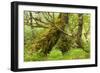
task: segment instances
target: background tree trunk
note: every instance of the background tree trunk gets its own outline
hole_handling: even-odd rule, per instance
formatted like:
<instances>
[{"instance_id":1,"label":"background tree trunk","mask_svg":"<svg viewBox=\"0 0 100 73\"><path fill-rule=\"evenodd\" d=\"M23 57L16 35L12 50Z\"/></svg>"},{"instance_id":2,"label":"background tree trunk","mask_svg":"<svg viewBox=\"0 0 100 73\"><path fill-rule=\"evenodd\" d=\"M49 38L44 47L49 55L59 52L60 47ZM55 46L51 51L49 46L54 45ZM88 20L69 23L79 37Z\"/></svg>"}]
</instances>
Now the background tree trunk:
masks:
<instances>
[{"instance_id":1,"label":"background tree trunk","mask_svg":"<svg viewBox=\"0 0 100 73\"><path fill-rule=\"evenodd\" d=\"M83 27L82 29L83 23L83 14L79 14L78 17L79 17L79 21L77 34L77 38L76 42L78 46L78 48L82 48L82 31Z\"/></svg>"},{"instance_id":2,"label":"background tree trunk","mask_svg":"<svg viewBox=\"0 0 100 73\"><path fill-rule=\"evenodd\" d=\"M33 23L32 16L32 12L29 12L30 16L30 24L32 32L32 37L34 37L33 32Z\"/></svg>"}]
</instances>

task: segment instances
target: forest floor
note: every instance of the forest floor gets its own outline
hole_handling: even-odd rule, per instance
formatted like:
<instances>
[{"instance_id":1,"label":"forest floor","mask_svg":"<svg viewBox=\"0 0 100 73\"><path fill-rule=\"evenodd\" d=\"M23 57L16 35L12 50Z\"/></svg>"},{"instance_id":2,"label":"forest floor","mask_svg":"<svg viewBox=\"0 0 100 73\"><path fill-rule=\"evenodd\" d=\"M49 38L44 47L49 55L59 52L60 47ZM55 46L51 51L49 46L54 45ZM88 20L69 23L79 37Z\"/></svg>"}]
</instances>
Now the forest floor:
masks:
<instances>
[{"instance_id":1,"label":"forest floor","mask_svg":"<svg viewBox=\"0 0 100 73\"><path fill-rule=\"evenodd\" d=\"M79 48L75 48L77 49L71 49L63 54L62 53L59 49L54 49L46 56L45 56L41 53L39 53L37 52L30 55L26 54L28 55L25 55L24 59L26 62L33 61L45 61L58 60L69 60L82 59L89 59L90 58L90 54Z\"/></svg>"}]
</instances>

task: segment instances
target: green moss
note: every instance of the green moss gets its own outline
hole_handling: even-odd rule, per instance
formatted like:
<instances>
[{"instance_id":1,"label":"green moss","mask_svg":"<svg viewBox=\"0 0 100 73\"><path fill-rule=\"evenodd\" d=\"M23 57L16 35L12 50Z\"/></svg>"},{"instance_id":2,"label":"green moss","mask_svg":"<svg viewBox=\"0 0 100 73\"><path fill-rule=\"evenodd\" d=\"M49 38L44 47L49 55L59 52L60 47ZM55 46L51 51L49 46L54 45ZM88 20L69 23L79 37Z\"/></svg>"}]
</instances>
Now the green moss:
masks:
<instances>
[{"instance_id":1,"label":"green moss","mask_svg":"<svg viewBox=\"0 0 100 73\"><path fill-rule=\"evenodd\" d=\"M89 58L89 54L86 52L81 48L72 48L74 49L70 49L69 51L64 54L64 59L84 59Z\"/></svg>"},{"instance_id":2,"label":"green moss","mask_svg":"<svg viewBox=\"0 0 100 73\"><path fill-rule=\"evenodd\" d=\"M23 59L27 62L28 61L41 61L45 60L45 56L42 55L44 54L39 53L35 52L37 53L30 54L26 54L24 58L26 59Z\"/></svg>"},{"instance_id":3,"label":"green moss","mask_svg":"<svg viewBox=\"0 0 100 73\"><path fill-rule=\"evenodd\" d=\"M60 60L64 57L63 56L61 51L57 49L53 49L48 55L48 60Z\"/></svg>"}]
</instances>

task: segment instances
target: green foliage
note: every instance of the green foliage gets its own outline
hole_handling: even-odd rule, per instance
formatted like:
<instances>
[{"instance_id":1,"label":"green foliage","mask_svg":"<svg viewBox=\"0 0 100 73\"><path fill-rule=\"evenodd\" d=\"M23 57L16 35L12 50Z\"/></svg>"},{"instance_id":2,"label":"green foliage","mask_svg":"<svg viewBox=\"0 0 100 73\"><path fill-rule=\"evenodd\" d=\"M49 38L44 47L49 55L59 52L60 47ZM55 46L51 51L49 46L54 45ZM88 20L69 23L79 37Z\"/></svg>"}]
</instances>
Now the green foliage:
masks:
<instances>
[{"instance_id":1,"label":"green foliage","mask_svg":"<svg viewBox=\"0 0 100 73\"><path fill-rule=\"evenodd\" d=\"M62 52L58 49L53 49L48 55L48 60L59 60L63 58Z\"/></svg>"},{"instance_id":2,"label":"green foliage","mask_svg":"<svg viewBox=\"0 0 100 73\"><path fill-rule=\"evenodd\" d=\"M90 41L86 42L82 42L82 47L83 45L84 50L90 53Z\"/></svg>"},{"instance_id":3,"label":"green foliage","mask_svg":"<svg viewBox=\"0 0 100 73\"><path fill-rule=\"evenodd\" d=\"M41 61L45 60L45 56L41 53L39 52L35 52L31 54L25 54L25 61Z\"/></svg>"},{"instance_id":4,"label":"green foliage","mask_svg":"<svg viewBox=\"0 0 100 73\"><path fill-rule=\"evenodd\" d=\"M89 54L86 52L81 48L75 48L71 49L67 52L65 53L64 58L65 59L69 59L67 60L72 59L85 59L89 57Z\"/></svg>"},{"instance_id":5,"label":"green foliage","mask_svg":"<svg viewBox=\"0 0 100 73\"><path fill-rule=\"evenodd\" d=\"M24 28L24 45L25 49L24 50L24 54L28 52L32 47L32 40L31 42L32 38L32 31L30 26L25 25ZM31 39L30 40L30 38L31 38ZM25 56L26 56L26 55L25 54Z\"/></svg>"},{"instance_id":6,"label":"green foliage","mask_svg":"<svg viewBox=\"0 0 100 73\"><path fill-rule=\"evenodd\" d=\"M24 39L25 43L29 42L30 40L31 37L32 39L32 31L30 26L25 25L24 28Z\"/></svg>"},{"instance_id":7,"label":"green foliage","mask_svg":"<svg viewBox=\"0 0 100 73\"><path fill-rule=\"evenodd\" d=\"M70 13L69 16L70 17L69 20L69 32L73 34L74 32L74 35L77 31L78 21L78 14L72 13Z\"/></svg>"},{"instance_id":8,"label":"green foliage","mask_svg":"<svg viewBox=\"0 0 100 73\"><path fill-rule=\"evenodd\" d=\"M48 57L44 56L45 55L39 52L36 52L32 54L25 54L24 57L25 55L24 59L26 62L29 61L39 61L52 60L65 60L63 59L67 60L78 59L85 59L90 57L90 54L86 52L81 48L72 48L74 49L70 49L67 53L66 51L63 56L62 52L58 49L54 49L46 56Z\"/></svg>"},{"instance_id":9,"label":"green foliage","mask_svg":"<svg viewBox=\"0 0 100 73\"><path fill-rule=\"evenodd\" d=\"M84 27L83 32L87 32L90 26L89 23L90 25L90 14L84 14L83 17L83 23L84 21L83 25L83 29Z\"/></svg>"}]
</instances>

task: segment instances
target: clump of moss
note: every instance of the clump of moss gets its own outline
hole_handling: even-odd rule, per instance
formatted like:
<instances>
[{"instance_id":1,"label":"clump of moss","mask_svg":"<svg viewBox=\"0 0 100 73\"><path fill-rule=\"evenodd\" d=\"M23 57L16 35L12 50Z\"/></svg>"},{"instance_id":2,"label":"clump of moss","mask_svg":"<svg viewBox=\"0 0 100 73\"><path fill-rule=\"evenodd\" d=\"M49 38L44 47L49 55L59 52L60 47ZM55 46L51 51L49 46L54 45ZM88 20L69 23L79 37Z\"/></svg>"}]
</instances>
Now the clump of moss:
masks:
<instances>
[{"instance_id":1,"label":"clump of moss","mask_svg":"<svg viewBox=\"0 0 100 73\"><path fill-rule=\"evenodd\" d=\"M67 52L64 54L64 59L70 59L68 60L73 59L84 59L89 58L89 54L86 52L81 48L74 48L72 49L71 49Z\"/></svg>"},{"instance_id":2,"label":"clump of moss","mask_svg":"<svg viewBox=\"0 0 100 73\"><path fill-rule=\"evenodd\" d=\"M53 49L48 55L48 60L59 60L63 59L63 55L61 51L58 49Z\"/></svg>"},{"instance_id":3,"label":"clump of moss","mask_svg":"<svg viewBox=\"0 0 100 73\"><path fill-rule=\"evenodd\" d=\"M31 54L25 54L25 57L24 58L26 62L29 61L41 61L45 60L45 56L41 53L39 52L35 52Z\"/></svg>"}]
</instances>

